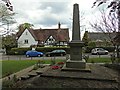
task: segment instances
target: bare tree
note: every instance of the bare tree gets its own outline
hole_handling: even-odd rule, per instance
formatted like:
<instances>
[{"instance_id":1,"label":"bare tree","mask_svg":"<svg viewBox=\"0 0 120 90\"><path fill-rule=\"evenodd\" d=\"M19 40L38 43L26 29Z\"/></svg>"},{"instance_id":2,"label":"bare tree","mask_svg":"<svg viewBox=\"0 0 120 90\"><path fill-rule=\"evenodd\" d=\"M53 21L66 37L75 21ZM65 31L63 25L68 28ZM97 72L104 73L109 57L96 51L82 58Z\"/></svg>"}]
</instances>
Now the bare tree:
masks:
<instances>
[{"instance_id":1,"label":"bare tree","mask_svg":"<svg viewBox=\"0 0 120 90\"><path fill-rule=\"evenodd\" d=\"M13 11L13 7L10 1L11 0L2 0L5 4L8 10Z\"/></svg>"},{"instance_id":2,"label":"bare tree","mask_svg":"<svg viewBox=\"0 0 120 90\"><path fill-rule=\"evenodd\" d=\"M9 9L6 5L8 3L4 3L3 1L0 1L0 26L2 29L3 27L5 31L8 31L4 34L10 33L8 32L11 32L11 30L9 30L9 25L12 24L16 23L16 22L13 17L15 14L12 10L13 9ZM6 26L7 24L7 28Z\"/></svg>"},{"instance_id":3,"label":"bare tree","mask_svg":"<svg viewBox=\"0 0 120 90\"><path fill-rule=\"evenodd\" d=\"M91 7L97 6L97 7L107 2L109 2L109 5L108 3L107 8L111 8L110 12L117 12L120 8L120 1L118 0L111 0L113 1L107 0L96 0L93 4L93 6Z\"/></svg>"},{"instance_id":4,"label":"bare tree","mask_svg":"<svg viewBox=\"0 0 120 90\"><path fill-rule=\"evenodd\" d=\"M89 24L97 31L103 32L105 35L108 35L110 41L114 47L115 50L117 50L117 57L119 60L119 48L118 50L119 44L117 43L116 42L115 38L117 37L115 37L119 30L118 29L118 19L116 14L114 13L106 15L106 14L103 10L101 13L101 19L95 22ZM114 51L113 53L115 53Z\"/></svg>"},{"instance_id":5,"label":"bare tree","mask_svg":"<svg viewBox=\"0 0 120 90\"><path fill-rule=\"evenodd\" d=\"M117 32L115 40L116 38L118 39L114 41L116 41L117 49L117 58L120 59L119 50L119 48L118 48L120 44L119 42L120 38L120 33L119 35L120 31L120 0L111 0L113 1L107 0L96 0L93 4L93 8L95 6L99 6L103 4L104 3L109 2L109 5L108 3L107 8L110 8L110 13L109 11L110 14L113 13L117 14L117 21L118 29L117 27L118 32Z\"/></svg>"},{"instance_id":6,"label":"bare tree","mask_svg":"<svg viewBox=\"0 0 120 90\"><path fill-rule=\"evenodd\" d=\"M111 14L109 14L107 15L103 9L101 12L100 10L101 15L99 19L97 17L97 20L93 22L90 22L90 24L92 27L93 28L97 31L103 32L105 35L107 33L110 40L113 45L114 45L114 40L112 35L111 37L111 33L114 33L112 32L116 33L117 31L117 17L115 13Z\"/></svg>"}]
</instances>

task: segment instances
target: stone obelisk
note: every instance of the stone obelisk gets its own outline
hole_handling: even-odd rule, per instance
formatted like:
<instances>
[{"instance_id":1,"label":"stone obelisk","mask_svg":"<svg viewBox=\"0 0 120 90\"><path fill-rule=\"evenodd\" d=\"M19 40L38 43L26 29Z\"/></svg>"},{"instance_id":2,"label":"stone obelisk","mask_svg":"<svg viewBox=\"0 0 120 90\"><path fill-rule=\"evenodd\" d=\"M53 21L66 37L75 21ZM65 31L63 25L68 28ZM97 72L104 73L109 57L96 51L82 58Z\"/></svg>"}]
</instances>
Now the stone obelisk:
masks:
<instances>
[{"instance_id":1,"label":"stone obelisk","mask_svg":"<svg viewBox=\"0 0 120 90\"><path fill-rule=\"evenodd\" d=\"M85 60L82 59L82 47L84 46L84 42L81 41L80 28L79 13L79 5L78 4L74 4L73 9L73 19L72 34L72 40L69 44L70 48L70 58L71 59L67 60L66 64L66 68L73 68L76 69L74 68L81 69L85 69L86 65Z\"/></svg>"}]
</instances>

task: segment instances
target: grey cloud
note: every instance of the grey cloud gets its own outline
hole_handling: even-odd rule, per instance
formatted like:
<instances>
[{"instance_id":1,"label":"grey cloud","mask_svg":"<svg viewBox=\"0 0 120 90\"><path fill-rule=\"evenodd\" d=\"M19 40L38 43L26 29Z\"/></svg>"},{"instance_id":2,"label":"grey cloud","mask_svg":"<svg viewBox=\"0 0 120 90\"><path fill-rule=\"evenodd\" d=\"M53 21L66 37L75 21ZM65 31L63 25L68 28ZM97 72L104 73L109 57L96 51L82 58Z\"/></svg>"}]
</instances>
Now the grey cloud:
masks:
<instances>
[{"instance_id":1,"label":"grey cloud","mask_svg":"<svg viewBox=\"0 0 120 90\"><path fill-rule=\"evenodd\" d=\"M56 18L52 17L50 17L44 16L44 18L43 16L41 20L38 20L34 23L37 24L41 24L45 26L49 26L54 25L59 22L58 21Z\"/></svg>"},{"instance_id":2,"label":"grey cloud","mask_svg":"<svg viewBox=\"0 0 120 90\"><path fill-rule=\"evenodd\" d=\"M68 2L42 2L39 8L40 9L44 10L48 8L49 7L51 7L52 10L51 13L66 13L64 12L68 11Z\"/></svg>"},{"instance_id":3,"label":"grey cloud","mask_svg":"<svg viewBox=\"0 0 120 90\"><path fill-rule=\"evenodd\" d=\"M55 25L59 22L64 23L62 24L67 24L69 25L66 25L70 27L70 23L71 23L69 19L70 18L69 15L70 15L69 12L71 13L70 8L68 8L68 6L70 2L38 2L38 0L36 1L39 3L33 3L35 4L31 6L31 1L30 4L26 4L26 2L24 6L21 5L25 3L21 2L18 4L16 1L15 4L16 13L19 13L16 16L16 20L18 17L18 19L22 18L21 19L23 18L23 20L27 21L35 25L35 24L39 25L50 26ZM34 14L38 15L35 17L31 17L31 16L33 13L28 12L31 10L38 11ZM48 7L52 8L49 11ZM40 13L40 18L39 16Z\"/></svg>"},{"instance_id":4,"label":"grey cloud","mask_svg":"<svg viewBox=\"0 0 120 90\"><path fill-rule=\"evenodd\" d=\"M48 26L55 25L59 22L61 22L69 25L66 25L70 27L70 23L71 23L69 19L71 16L69 13L71 13L68 7L69 3L70 2L42 2L41 1L40 6L41 7L37 8L43 11L45 11L45 12L41 14L44 14L40 17L43 19L39 19L33 22L36 24L41 24L45 26ZM51 8L50 12L46 12L47 9L48 9L49 6Z\"/></svg>"},{"instance_id":5,"label":"grey cloud","mask_svg":"<svg viewBox=\"0 0 120 90\"><path fill-rule=\"evenodd\" d=\"M34 20L35 25L36 24L40 24L46 26L50 26L55 25L59 22L61 22L63 24L67 24L68 27L70 27L71 22L67 16L62 17L64 16L62 16L58 17L60 16L56 17L52 16L54 15L50 15L48 16L44 15L43 17L42 15L42 19Z\"/></svg>"}]
</instances>

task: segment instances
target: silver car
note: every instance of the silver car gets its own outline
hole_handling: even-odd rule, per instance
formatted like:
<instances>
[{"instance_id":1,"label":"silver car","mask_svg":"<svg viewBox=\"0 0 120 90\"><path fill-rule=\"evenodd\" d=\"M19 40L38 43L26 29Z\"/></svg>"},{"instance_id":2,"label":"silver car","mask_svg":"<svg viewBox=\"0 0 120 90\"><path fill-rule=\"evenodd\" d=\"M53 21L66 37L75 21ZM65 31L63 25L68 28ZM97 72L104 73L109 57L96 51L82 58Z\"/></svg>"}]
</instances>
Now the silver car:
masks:
<instances>
[{"instance_id":1,"label":"silver car","mask_svg":"<svg viewBox=\"0 0 120 90\"><path fill-rule=\"evenodd\" d=\"M93 55L107 55L109 52L106 50L102 48L94 48L94 50L93 48L91 52L92 54Z\"/></svg>"}]
</instances>

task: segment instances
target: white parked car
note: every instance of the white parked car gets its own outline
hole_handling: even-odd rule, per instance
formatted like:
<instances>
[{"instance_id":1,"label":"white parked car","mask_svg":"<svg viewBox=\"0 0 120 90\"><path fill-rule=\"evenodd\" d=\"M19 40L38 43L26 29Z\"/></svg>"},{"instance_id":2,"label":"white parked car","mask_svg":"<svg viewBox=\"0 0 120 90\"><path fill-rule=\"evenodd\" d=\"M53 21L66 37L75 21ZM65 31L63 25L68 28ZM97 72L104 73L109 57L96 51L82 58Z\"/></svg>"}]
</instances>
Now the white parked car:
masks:
<instances>
[{"instance_id":1,"label":"white parked car","mask_svg":"<svg viewBox=\"0 0 120 90\"><path fill-rule=\"evenodd\" d=\"M93 48L91 52L92 54L93 55L107 55L109 52L106 50L102 48L94 48L94 50Z\"/></svg>"},{"instance_id":2,"label":"white parked car","mask_svg":"<svg viewBox=\"0 0 120 90\"><path fill-rule=\"evenodd\" d=\"M5 49L0 49L0 53L5 53Z\"/></svg>"}]
</instances>

